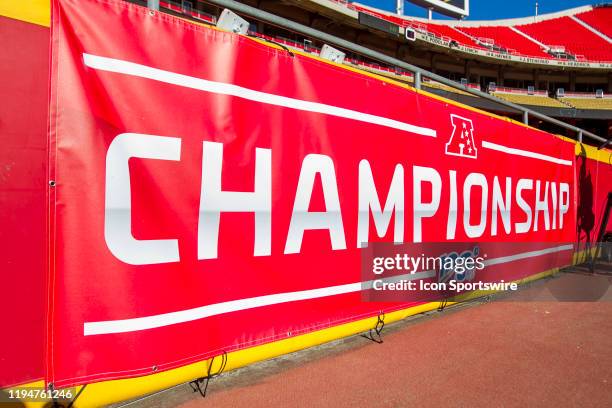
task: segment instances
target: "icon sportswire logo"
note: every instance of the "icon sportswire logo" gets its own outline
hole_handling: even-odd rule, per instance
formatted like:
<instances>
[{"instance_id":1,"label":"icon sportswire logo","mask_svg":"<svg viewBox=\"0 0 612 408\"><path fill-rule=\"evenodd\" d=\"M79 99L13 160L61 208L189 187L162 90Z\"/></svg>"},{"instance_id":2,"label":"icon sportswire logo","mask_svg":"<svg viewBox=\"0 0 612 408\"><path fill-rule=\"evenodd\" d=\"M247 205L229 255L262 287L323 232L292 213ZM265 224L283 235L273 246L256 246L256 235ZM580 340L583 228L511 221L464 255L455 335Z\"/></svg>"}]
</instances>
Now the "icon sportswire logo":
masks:
<instances>
[{"instance_id":1,"label":"icon sportswire logo","mask_svg":"<svg viewBox=\"0 0 612 408\"><path fill-rule=\"evenodd\" d=\"M471 158L477 159L478 148L477 150L474 141L474 128L471 120L451 113L450 117L453 130L450 139L446 144L445 153L449 155Z\"/></svg>"}]
</instances>

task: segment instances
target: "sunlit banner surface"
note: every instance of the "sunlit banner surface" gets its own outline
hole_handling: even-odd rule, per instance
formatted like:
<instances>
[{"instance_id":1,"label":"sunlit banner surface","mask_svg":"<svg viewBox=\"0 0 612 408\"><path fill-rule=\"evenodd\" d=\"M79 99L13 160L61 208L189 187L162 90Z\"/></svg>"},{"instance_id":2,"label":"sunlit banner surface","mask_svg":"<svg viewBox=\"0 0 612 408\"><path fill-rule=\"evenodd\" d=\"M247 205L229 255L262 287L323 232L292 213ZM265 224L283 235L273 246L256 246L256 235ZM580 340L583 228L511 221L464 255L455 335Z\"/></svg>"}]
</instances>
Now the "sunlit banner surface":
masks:
<instances>
[{"instance_id":1,"label":"sunlit banner surface","mask_svg":"<svg viewBox=\"0 0 612 408\"><path fill-rule=\"evenodd\" d=\"M214 356L407 307L415 303L362 301L361 256L369 242L537 242L544 246L534 267L519 255L509 259L506 282L542 272L541 257L571 252L576 226L573 145L542 132L335 65L258 42L250 38L196 25L125 2L112 0L60 0L53 3L50 137L50 228L50 314L47 380L61 386L149 374ZM497 259L518 254L495 254Z\"/></svg>"}]
</instances>

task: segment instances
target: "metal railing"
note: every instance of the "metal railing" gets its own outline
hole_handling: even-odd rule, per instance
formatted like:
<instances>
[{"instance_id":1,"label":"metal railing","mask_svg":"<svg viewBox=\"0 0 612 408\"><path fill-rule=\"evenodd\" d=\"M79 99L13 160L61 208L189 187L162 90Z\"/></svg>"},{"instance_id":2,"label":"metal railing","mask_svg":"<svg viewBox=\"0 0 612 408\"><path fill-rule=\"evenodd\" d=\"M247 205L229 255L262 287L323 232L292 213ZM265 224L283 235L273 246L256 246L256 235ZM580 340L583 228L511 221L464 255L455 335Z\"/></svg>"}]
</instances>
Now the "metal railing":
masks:
<instances>
[{"instance_id":1,"label":"metal railing","mask_svg":"<svg viewBox=\"0 0 612 408\"><path fill-rule=\"evenodd\" d=\"M360 55L412 72L414 76L414 85L415 89L421 89L422 77L427 77L448 86L493 102L522 113L524 123L528 124L530 117L536 118L576 133L578 141L582 142L584 137L588 137L605 145L609 143L607 139L580 128L514 103L497 98L489 94L455 82L442 76L438 75L406 62L324 32L320 31L285 18L239 2L234 0L203 0L203 2L231 10L239 14L250 16L257 20L303 35Z\"/></svg>"}]
</instances>

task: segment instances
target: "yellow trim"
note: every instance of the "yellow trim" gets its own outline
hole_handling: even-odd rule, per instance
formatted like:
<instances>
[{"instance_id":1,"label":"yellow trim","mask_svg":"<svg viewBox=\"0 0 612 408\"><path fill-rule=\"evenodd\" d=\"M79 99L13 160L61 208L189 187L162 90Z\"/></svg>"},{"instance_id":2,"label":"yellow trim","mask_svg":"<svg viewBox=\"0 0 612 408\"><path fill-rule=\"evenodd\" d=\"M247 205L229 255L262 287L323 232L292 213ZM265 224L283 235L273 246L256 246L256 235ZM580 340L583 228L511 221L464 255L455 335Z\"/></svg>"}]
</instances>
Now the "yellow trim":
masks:
<instances>
[{"instance_id":1,"label":"yellow trim","mask_svg":"<svg viewBox=\"0 0 612 408\"><path fill-rule=\"evenodd\" d=\"M599 150L595 147L581 143L576 140L560 135L555 135L560 139L567 142L571 143L575 145L575 155L602 162L608 164L612 164L612 150L606 148Z\"/></svg>"},{"instance_id":2,"label":"yellow trim","mask_svg":"<svg viewBox=\"0 0 612 408\"><path fill-rule=\"evenodd\" d=\"M567 142L575 144L577 143L577 141L568 137L556 134L555 135L556 137L560 139Z\"/></svg>"},{"instance_id":3,"label":"yellow trim","mask_svg":"<svg viewBox=\"0 0 612 408\"><path fill-rule=\"evenodd\" d=\"M599 150L595 147L581 143L575 142L575 152L576 156L586 157L590 159L602 162L608 164L612 164L612 150L607 149L603 149Z\"/></svg>"},{"instance_id":4,"label":"yellow trim","mask_svg":"<svg viewBox=\"0 0 612 408\"><path fill-rule=\"evenodd\" d=\"M50 27L50 0L0 0L0 16L3 16L39 25L46 27Z\"/></svg>"},{"instance_id":5,"label":"yellow trim","mask_svg":"<svg viewBox=\"0 0 612 408\"><path fill-rule=\"evenodd\" d=\"M595 256L595 254L598 248L595 244L591 248L578 251L578 252L574 251L572 261L572 265L578 265L585 262Z\"/></svg>"},{"instance_id":6,"label":"yellow trim","mask_svg":"<svg viewBox=\"0 0 612 408\"><path fill-rule=\"evenodd\" d=\"M75 408L92 407L98 407L142 396L202 377L208 370L208 365L212 362L211 372L217 372L221 363L221 359L217 358L191 364L167 371L146 376L88 384L86 388L74 405ZM360 333L368 330L374 327L377 321L377 317L372 317L281 340L229 353L225 371L229 371L255 363ZM385 317L385 323L391 323L438 308L440 302L431 302L425 304L389 313ZM465 301L493 293L492 291L475 291L451 300L446 305L453 305L460 301ZM560 271L557 267L517 281L515 282L522 284L546 277ZM31 386L43 387L43 381L27 384ZM27 407L41 407L41 403L27 403Z\"/></svg>"},{"instance_id":7,"label":"yellow trim","mask_svg":"<svg viewBox=\"0 0 612 408\"><path fill-rule=\"evenodd\" d=\"M209 363L213 363L212 372L218 371L222 359L217 358L191 364L167 371L146 376L88 384L74 405L75 408L88 407L98 407L134 398L190 381L201 377L207 372ZM366 331L374 327L377 322L377 316L364 319L261 345L229 353L225 371L233 370L250 364L318 345ZM421 305L389 313L385 317L385 323L390 323L401 320L409 316L426 312L435 309L440 305L438 301ZM44 382L39 381L23 385L42 387ZM41 403L26 403L26 407L41 407Z\"/></svg>"}]
</instances>

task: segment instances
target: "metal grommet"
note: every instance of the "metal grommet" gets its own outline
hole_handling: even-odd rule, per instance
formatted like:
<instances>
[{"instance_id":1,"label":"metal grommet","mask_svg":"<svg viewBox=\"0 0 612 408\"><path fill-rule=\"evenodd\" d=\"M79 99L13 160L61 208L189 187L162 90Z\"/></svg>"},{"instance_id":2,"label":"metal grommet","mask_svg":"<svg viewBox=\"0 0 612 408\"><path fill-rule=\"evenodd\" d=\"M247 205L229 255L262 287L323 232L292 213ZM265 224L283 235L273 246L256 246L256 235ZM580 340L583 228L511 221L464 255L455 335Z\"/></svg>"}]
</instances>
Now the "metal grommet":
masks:
<instances>
[{"instance_id":1,"label":"metal grommet","mask_svg":"<svg viewBox=\"0 0 612 408\"><path fill-rule=\"evenodd\" d=\"M56 185L56 181L54 180L50 180L49 182L49 186L51 187L55 187Z\"/></svg>"},{"instance_id":2,"label":"metal grommet","mask_svg":"<svg viewBox=\"0 0 612 408\"><path fill-rule=\"evenodd\" d=\"M157 365L155 365L152 367L152 371L155 372L158 370L158 369Z\"/></svg>"},{"instance_id":3,"label":"metal grommet","mask_svg":"<svg viewBox=\"0 0 612 408\"><path fill-rule=\"evenodd\" d=\"M151 10L149 10L149 14L150 16L154 16L155 15L155 11Z\"/></svg>"}]
</instances>

